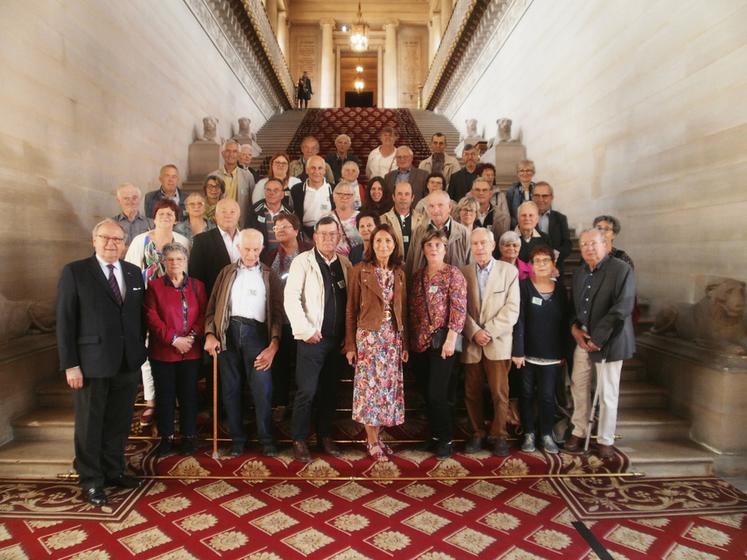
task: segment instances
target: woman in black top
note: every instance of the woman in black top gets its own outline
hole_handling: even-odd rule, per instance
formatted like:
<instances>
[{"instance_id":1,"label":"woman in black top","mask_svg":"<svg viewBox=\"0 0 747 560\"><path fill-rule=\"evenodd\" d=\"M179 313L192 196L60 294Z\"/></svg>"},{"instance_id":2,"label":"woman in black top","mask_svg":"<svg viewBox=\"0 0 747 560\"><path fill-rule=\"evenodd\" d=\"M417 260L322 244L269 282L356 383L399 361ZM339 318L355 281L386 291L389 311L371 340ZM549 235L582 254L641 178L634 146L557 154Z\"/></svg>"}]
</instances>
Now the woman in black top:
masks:
<instances>
[{"instance_id":1,"label":"woman in black top","mask_svg":"<svg viewBox=\"0 0 747 560\"><path fill-rule=\"evenodd\" d=\"M537 246L530 254L530 262L533 267L533 276L520 281L521 302L519 319L514 327L512 360L521 373L520 413L524 435L522 451L535 452L535 401L538 400L540 442L547 453L558 453L558 448L552 438L552 429L555 412L555 386L566 351L568 323L568 311L567 300L564 290L558 286L552 277L553 269L553 250L546 246Z\"/></svg>"}]
</instances>

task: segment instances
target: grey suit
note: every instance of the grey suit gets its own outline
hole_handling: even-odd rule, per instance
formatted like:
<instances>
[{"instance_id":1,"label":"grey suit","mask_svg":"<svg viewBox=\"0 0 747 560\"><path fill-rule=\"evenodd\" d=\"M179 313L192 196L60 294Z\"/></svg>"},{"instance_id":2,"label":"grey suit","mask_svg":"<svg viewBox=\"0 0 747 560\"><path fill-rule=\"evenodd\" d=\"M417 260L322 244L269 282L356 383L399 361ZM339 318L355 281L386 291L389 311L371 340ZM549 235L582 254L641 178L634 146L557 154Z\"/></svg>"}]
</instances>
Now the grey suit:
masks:
<instances>
[{"instance_id":1,"label":"grey suit","mask_svg":"<svg viewBox=\"0 0 747 560\"><path fill-rule=\"evenodd\" d=\"M413 198L413 207L422 198L427 194L426 181L429 174L428 172L413 166L412 166L409 173L409 182L412 186ZM396 185L396 181L399 170L395 169L386 174L384 178L385 186L388 190L388 191L393 193Z\"/></svg>"}]
</instances>

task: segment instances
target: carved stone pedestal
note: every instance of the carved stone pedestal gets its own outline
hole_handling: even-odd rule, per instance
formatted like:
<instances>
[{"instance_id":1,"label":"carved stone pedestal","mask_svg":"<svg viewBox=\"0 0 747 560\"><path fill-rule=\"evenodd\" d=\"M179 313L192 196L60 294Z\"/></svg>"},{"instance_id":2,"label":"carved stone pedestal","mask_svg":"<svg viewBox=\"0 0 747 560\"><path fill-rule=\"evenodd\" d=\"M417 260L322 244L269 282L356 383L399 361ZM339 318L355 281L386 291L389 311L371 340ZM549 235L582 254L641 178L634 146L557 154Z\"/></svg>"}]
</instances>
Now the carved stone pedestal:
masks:
<instances>
[{"instance_id":1,"label":"carved stone pedestal","mask_svg":"<svg viewBox=\"0 0 747 560\"><path fill-rule=\"evenodd\" d=\"M188 178L191 183L192 181L202 183L208 173L220 168L221 149L219 144L213 142L201 141L196 141L189 146L188 155Z\"/></svg>"},{"instance_id":2,"label":"carved stone pedestal","mask_svg":"<svg viewBox=\"0 0 747 560\"><path fill-rule=\"evenodd\" d=\"M517 180L516 167L519 161L526 159L526 147L520 143L514 142L498 143L488 148L480 158L481 162L488 163L492 163L496 168L496 183L504 190Z\"/></svg>"},{"instance_id":3,"label":"carved stone pedestal","mask_svg":"<svg viewBox=\"0 0 747 560\"><path fill-rule=\"evenodd\" d=\"M646 333L637 338L638 353L657 383L667 389L672 411L691 420L691 439L722 455L723 460L717 460L717 471L747 471L747 401L747 357L720 353L677 338Z\"/></svg>"}]
</instances>

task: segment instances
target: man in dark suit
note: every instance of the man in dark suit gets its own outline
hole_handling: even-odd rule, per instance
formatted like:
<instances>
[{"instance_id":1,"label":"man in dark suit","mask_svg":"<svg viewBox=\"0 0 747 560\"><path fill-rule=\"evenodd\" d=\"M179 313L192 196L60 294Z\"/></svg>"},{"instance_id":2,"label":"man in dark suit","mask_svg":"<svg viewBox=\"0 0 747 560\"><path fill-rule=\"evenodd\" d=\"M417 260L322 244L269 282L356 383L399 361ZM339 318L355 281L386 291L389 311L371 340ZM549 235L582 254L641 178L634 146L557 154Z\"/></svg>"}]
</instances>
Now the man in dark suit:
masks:
<instances>
[{"instance_id":1,"label":"man in dark suit","mask_svg":"<svg viewBox=\"0 0 747 560\"><path fill-rule=\"evenodd\" d=\"M103 486L135 488L141 484L139 480L125 474L124 451L130 428L137 388L141 377L140 367L146 358L143 308L144 286L141 269L120 259L126 240L124 229L115 220L105 219L93 229L94 256L68 264L63 269L58 288L57 321L58 348L61 368L65 370L68 385L74 390L75 422L74 442L75 448L75 462L84 499L95 506L104 506L109 502Z\"/></svg>"},{"instance_id":2,"label":"man in dark suit","mask_svg":"<svg viewBox=\"0 0 747 560\"><path fill-rule=\"evenodd\" d=\"M225 266L237 261L240 255L238 225L240 217L240 210L239 205L234 199L222 199L216 204L215 217L217 228L201 233L194 237L192 249L189 259L189 275L202 281L205 285L208 296L212 293L213 286L218 275Z\"/></svg>"},{"instance_id":3,"label":"man in dark suit","mask_svg":"<svg viewBox=\"0 0 747 560\"><path fill-rule=\"evenodd\" d=\"M515 231L519 234L521 241L521 246L519 254L519 258L525 262L530 262L529 256L533 248L540 245L551 246L550 238L545 234L539 231L537 227L539 222L539 213L537 205L531 200L520 205L517 211L518 224ZM499 258L498 254L495 258Z\"/></svg>"},{"instance_id":4,"label":"man in dark suit","mask_svg":"<svg viewBox=\"0 0 747 560\"><path fill-rule=\"evenodd\" d=\"M397 168L391 171L384 176L385 186L389 192L394 192L396 184L404 181L410 183L412 187L413 197L413 204L416 205L419 200L428 194L426 186L429 172L413 166L413 151L407 146L401 146L396 149L395 158Z\"/></svg>"},{"instance_id":5,"label":"man in dark suit","mask_svg":"<svg viewBox=\"0 0 747 560\"><path fill-rule=\"evenodd\" d=\"M154 219L154 210L156 203L161 200L168 199L174 201L179 208L180 215L176 219L181 220L185 214L185 196L182 190L178 187L179 179L179 173L177 167L173 164L167 164L162 167L159 174L159 181L160 185L159 189L146 193L144 200L144 208L146 218Z\"/></svg>"},{"instance_id":6,"label":"man in dark suit","mask_svg":"<svg viewBox=\"0 0 747 560\"><path fill-rule=\"evenodd\" d=\"M600 409L597 431L597 448L601 459L614 457L613 447L616 423L620 376L624 359L631 358L635 350L635 336L631 317L635 298L635 283L633 271L626 263L609 255L602 233L594 229L587 229L580 234L581 253L584 263L573 275L572 292L573 299L571 332L577 344L574 354L571 387L574 405L572 420L574 426L572 435L565 446L566 451L575 452L582 450L587 433L590 404L590 392L592 369L596 370Z\"/></svg>"},{"instance_id":7,"label":"man in dark suit","mask_svg":"<svg viewBox=\"0 0 747 560\"><path fill-rule=\"evenodd\" d=\"M544 181L536 182L532 195L532 199L539 211L539 220L537 229L549 237L552 249L557 252L555 265L560 273L560 278L563 279L563 267L564 261L570 253L572 246L567 219L565 215L553 209L554 192L552 186Z\"/></svg>"}]
</instances>

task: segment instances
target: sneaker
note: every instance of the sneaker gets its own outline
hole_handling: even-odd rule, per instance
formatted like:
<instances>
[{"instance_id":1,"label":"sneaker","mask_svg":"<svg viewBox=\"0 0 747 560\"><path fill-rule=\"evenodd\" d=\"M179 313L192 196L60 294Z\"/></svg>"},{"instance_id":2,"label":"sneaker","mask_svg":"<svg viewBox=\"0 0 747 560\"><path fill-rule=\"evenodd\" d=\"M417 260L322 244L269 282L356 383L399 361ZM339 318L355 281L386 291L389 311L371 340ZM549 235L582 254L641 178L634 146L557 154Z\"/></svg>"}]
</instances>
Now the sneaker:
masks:
<instances>
[{"instance_id":1,"label":"sneaker","mask_svg":"<svg viewBox=\"0 0 747 560\"><path fill-rule=\"evenodd\" d=\"M528 453L536 451L535 440L535 433L528 433L524 435L524 439L521 448L522 451Z\"/></svg>"},{"instance_id":2,"label":"sneaker","mask_svg":"<svg viewBox=\"0 0 747 560\"><path fill-rule=\"evenodd\" d=\"M544 451L551 454L555 454L559 453L559 449L557 445L553 439L551 435L543 435L541 441L542 446Z\"/></svg>"}]
</instances>

